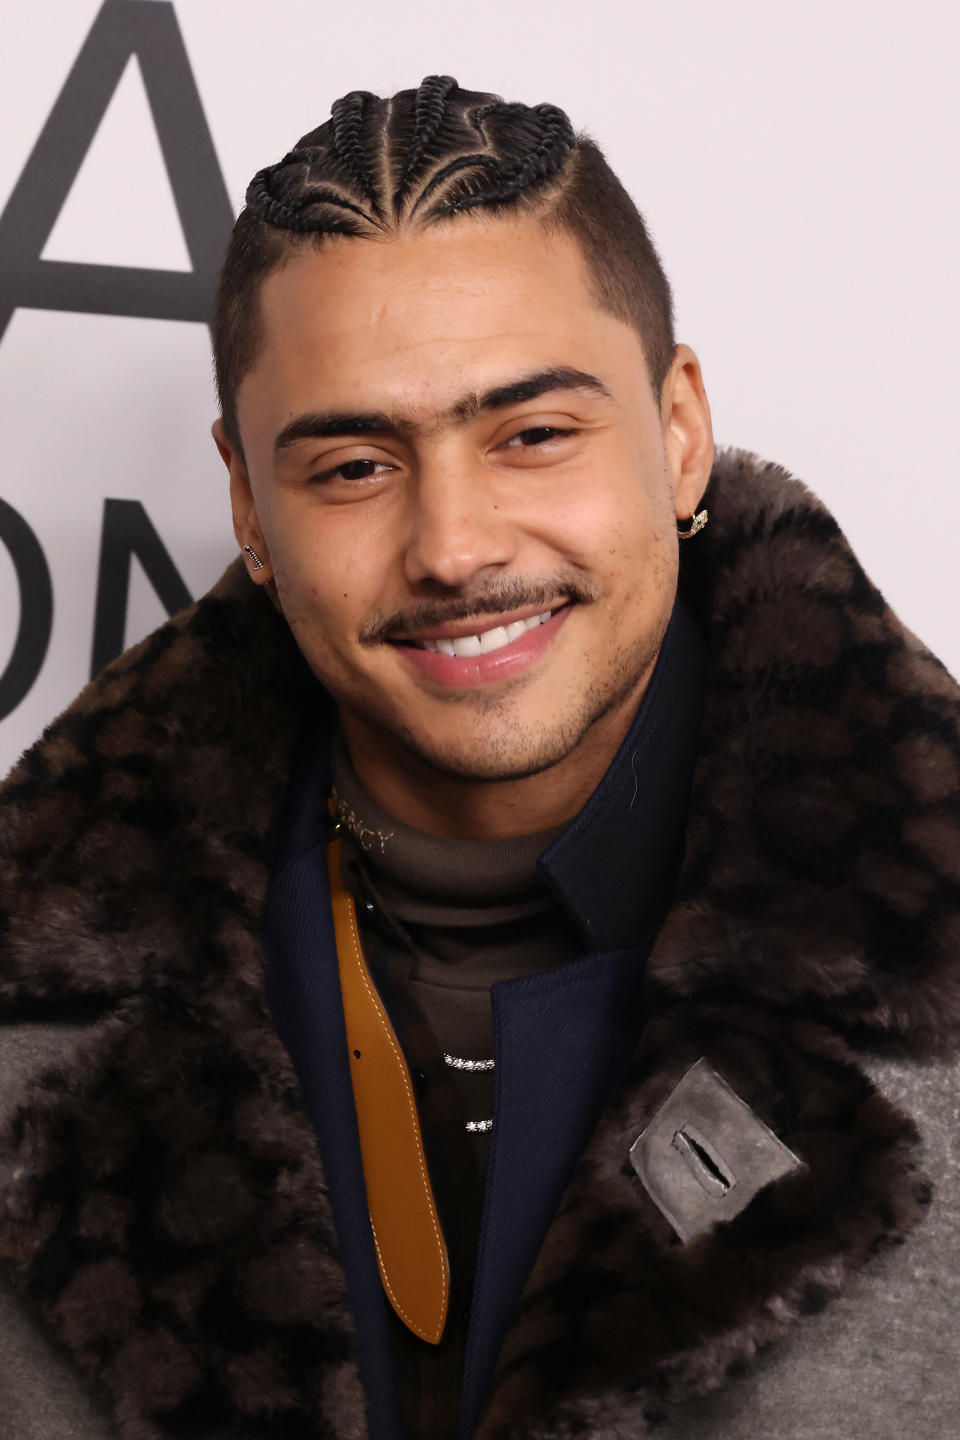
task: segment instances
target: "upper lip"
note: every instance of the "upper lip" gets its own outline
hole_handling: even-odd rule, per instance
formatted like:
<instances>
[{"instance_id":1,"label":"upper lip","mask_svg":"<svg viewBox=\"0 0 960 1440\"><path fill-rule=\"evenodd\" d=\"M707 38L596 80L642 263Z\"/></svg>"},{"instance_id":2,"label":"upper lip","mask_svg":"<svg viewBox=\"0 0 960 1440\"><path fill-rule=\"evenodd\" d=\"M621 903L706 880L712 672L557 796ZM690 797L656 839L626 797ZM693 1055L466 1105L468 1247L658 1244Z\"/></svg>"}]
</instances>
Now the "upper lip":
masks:
<instances>
[{"instance_id":1,"label":"upper lip","mask_svg":"<svg viewBox=\"0 0 960 1440\"><path fill-rule=\"evenodd\" d=\"M557 610L569 602L559 601L552 604L532 605L496 615L479 615L463 620L403 633L390 637L393 643L444 639L451 640L480 634L491 629L526 620L534 616Z\"/></svg>"}]
</instances>

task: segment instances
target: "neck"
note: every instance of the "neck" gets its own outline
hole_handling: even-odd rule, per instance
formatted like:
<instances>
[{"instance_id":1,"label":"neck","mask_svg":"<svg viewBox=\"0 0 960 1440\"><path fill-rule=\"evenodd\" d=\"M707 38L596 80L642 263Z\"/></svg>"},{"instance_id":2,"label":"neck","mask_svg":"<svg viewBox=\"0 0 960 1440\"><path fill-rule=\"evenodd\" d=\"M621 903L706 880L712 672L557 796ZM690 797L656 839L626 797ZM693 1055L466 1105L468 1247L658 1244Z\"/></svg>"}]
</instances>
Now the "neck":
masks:
<instances>
[{"instance_id":1,"label":"neck","mask_svg":"<svg viewBox=\"0 0 960 1440\"><path fill-rule=\"evenodd\" d=\"M626 736L655 666L651 665L628 695L595 722L571 752L544 770L519 779L490 781L465 778L435 766L391 735L369 725L363 717L341 710L341 727L353 768L362 787L383 811L412 827L448 839L491 841L533 834L567 824L581 809L604 776Z\"/></svg>"}]
</instances>

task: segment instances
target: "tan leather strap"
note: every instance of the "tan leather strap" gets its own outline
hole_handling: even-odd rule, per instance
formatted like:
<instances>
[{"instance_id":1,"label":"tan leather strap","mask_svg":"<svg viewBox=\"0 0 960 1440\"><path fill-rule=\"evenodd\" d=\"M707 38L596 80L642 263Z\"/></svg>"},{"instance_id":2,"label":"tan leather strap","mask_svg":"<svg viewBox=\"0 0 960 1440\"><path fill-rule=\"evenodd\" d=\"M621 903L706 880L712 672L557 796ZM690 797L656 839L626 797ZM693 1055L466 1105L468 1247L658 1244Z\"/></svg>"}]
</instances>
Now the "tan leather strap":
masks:
<instances>
[{"instance_id":1,"label":"tan leather strap","mask_svg":"<svg viewBox=\"0 0 960 1440\"><path fill-rule=\"evenodd\" d=\"M430 1343L439 1343L445 1326L449 1294L449 1267L447 1251L430 1182L413 1089L405 1059L368 970L361 947L353 900L340 875L340 841L335 837L327 846L329 881L352 1079L368 1204L382 1283L395 1312L412 1332Z\"/></svg>"}]
</instances>

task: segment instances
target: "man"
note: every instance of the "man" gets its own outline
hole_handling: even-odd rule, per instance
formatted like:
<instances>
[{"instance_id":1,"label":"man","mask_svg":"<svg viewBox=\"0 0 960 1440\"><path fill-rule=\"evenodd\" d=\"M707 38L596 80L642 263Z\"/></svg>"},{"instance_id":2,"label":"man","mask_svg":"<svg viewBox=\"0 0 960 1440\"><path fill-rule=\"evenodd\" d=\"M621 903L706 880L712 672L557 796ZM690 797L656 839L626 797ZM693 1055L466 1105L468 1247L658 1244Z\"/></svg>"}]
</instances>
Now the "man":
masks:
<instances>
[{"instance_id":1,"label":"man","mask_svg":"<svg viewBox=\"0 0 960 1440\"><path fill-rule=\"evenodd\" d=\"M256 175L224 261L214 331L222 414L213 431L228 472L239 557L210 593L108 667L24 756L3 787L0 886L5 1114L0 1177L8 1411L15 1436L260 1437L754 1436L955 1435L956 1241L953 1081L960 939L960 692L941 666L890 614L823 507L798 481L742 450L717 455L697 356L673 337L670 291L642 221L595 147L554 107L512 105L433 76L386 101L354 91L283 160Z\"/></svg>"}]
</instances>

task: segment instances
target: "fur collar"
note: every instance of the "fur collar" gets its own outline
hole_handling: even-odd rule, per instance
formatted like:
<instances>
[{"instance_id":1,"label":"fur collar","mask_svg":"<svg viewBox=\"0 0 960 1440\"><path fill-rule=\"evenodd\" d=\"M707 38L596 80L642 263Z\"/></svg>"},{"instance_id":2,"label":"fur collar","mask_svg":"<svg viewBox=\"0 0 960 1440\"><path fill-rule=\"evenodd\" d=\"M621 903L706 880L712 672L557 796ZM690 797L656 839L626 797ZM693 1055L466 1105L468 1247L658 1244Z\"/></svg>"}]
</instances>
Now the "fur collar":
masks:
<instances>
[{"instance_id":1,"label":"fur collar","mask_svg":"<svg viewBox=\"0 0 960 1440\"><path fill-rule=\"evenodd\" d=\"M960 692L942 667L891 615L821 504L784 471L740 450L719 454L708 494L710 527L684 551L683 591L709 636L708 692L680 892L650 959L657 1006L625 1084L605 1112L550 1228L504 1349L480 1437L643 1434L671 1397L708 1389L842 1286L846 1272L916 1222L929 1195L913 1167L914 1126L871 1088L853 1060L857 1043L885 1037L919 1055L954 1047L960 1016ZM22 1104L0 1141L0 1249L8 1269L111 1408L123 1438L317 1436L361 1440L366 1433L353 1333L317 1149L289 1062L264 1008L258 923L269 875L274 827L305 695L314 684L285 624L236 560L207 595L113 662L42 735L0 789L0 999L6 1015L46 1016L83 1002L97 1019ZM690 1063L703 1054L809 1167L760 1195L740 1218L688 1246L679 1246L625 1163L628 1147Z\"/></svg>"}]
</instances>

